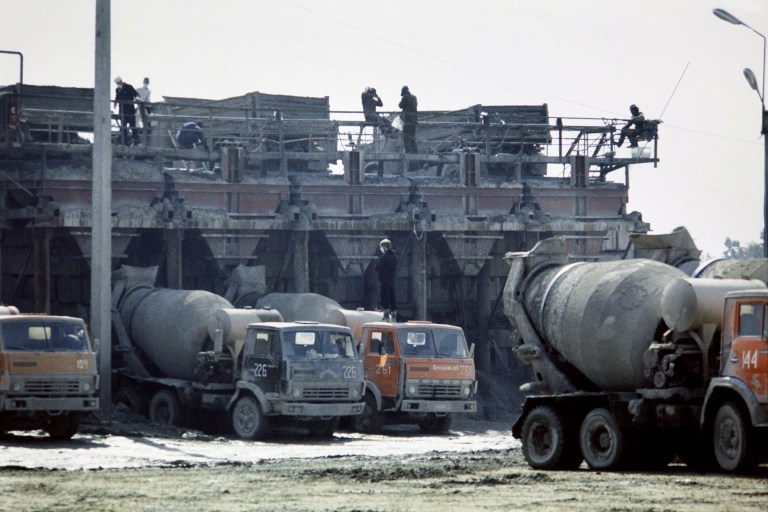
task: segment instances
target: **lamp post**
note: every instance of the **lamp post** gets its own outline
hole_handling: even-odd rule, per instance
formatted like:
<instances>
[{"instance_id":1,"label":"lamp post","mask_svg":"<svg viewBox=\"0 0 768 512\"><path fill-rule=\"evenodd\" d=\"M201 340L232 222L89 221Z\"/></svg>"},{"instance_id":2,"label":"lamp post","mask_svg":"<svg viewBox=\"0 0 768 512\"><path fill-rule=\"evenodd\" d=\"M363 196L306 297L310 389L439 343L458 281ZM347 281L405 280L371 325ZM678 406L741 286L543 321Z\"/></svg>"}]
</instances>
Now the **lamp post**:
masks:
<instances>
[{"instance_id":1,"label":"lamp post","mask_svg":"<svg viewBox=\"0 0 768 512\"><path fill-rule=\"evenodd\" d=\"M758 95L760 99L762 107L762 122L761 131L764 141L764 217L763 240L763 256L768 258L768 113L765 106L765 76L766 54L766 37L764 35L723 9L715 8L712 13L720 19L735 25L741 25L747 27L763 39L763 55L762 85L759 89L757 80L753 71L749 68L744 68L743 73L750 86Z\"/></svg>"}]
</instances>

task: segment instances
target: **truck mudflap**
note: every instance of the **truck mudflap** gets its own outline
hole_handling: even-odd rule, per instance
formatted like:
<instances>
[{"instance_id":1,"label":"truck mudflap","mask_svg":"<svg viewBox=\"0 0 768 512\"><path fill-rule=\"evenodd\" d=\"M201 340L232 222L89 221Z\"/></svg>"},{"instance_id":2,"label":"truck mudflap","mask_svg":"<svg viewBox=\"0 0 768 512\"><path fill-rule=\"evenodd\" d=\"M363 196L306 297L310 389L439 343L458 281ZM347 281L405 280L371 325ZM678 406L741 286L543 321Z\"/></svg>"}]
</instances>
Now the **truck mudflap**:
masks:
<instances>
[{"instance_id":1,"label":"truck mudflap","mask_svg":"<svg viewBox=\"0 0 768 512\"><path fill-rule=\"evenodd\" d=\"M99 410L99 399L95 397L59 397L53 398L31 397L7 397L3 402L3 410L8 411L91 411Z\"/></svg>"},{"instance_id":2,"label":"truck mudflap","mask_svg":"<svg viewBox=\"0 0 768 512\"><path fill-rule=\"evenodd\" d=\"M407 413L463 413L476 412L477 408L477 401L446 401L424 400L404 400L401 405L400 410Z\"/></svg>"},{"instance_id":3,"label":"truck mudflap","mask_svg":"<svg viewBox=\"0 0 768 512\"><path fill-rule=\"evenodd\" d=\"M295 402L286 402L279 404L275 404L272 410L276 413L288 416L315 416L319 417L340 416L352 416L361 414L365 405L363 402L349 403L332 403L326 404Z\"/></svg>"}]
</instances>

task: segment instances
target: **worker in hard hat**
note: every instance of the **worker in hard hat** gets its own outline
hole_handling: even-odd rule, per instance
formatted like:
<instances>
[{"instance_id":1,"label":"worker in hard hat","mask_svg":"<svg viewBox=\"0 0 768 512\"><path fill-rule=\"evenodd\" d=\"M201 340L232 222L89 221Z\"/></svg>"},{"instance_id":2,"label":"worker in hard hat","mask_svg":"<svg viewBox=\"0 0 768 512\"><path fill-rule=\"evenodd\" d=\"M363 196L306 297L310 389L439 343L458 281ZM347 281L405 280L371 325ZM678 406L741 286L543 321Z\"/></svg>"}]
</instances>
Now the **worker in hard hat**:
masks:
<instances>
[{"instance_id":1,"label":"worker in hard hat","mask_svg":"<svg viewBox=\"0 0 768 512\"><path fill-rule=\"evenodd\" d=\"M378 273L380 288L380 292L381 306L383 310L383 319L387 320L391 319L396 321L396 310L395 279L398 263L398 259L390 240L385 238L380 242L379 246L381 254L376 264L375 269Z\"/></svg>"},{"instance_id":2,"label":"worker in hard hat","mask_svg":"<svg viewBox=\"0 0 768 512\"><path fill-rule=\"evenodd\" d=\"M139 135L136 129L136 107L134 102L140 96L133 86L123 81L121 77L117 75L114 79L116 86L114 103L118 108L121 133L123 145L130 145L139 142Z\"/></svg>"}]
</instances>

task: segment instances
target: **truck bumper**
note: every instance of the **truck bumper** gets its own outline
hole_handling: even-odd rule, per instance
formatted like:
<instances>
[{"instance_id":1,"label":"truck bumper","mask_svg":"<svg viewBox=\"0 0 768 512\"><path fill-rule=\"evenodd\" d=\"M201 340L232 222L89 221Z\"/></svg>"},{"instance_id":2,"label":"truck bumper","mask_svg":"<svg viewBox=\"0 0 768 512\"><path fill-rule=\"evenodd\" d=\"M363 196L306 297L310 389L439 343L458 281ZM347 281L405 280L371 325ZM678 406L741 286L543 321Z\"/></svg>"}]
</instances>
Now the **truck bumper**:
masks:
<instances>
[{"instance_id":1,"label":"truck bumper","mask_svg":"<svg viewBox=\"0 0 768 512\"><path fill-rule=\"evenodd\" d=\"M463 413L474 412L478 409L476 401L445 401L423 400L403 400L400 411L408 413Z\"/></svg>"},{"instance_id":2,"label":"truck bumper","mask_svg":"<svg viewBox=\"0 0 768 512\"><path fill-rule=\"evenodd\" d=\"M364 406L364 402L348 403L335 403L323 404L295 402L284 402L274 410L280 414L290 416L315 416L319 417L340 416L348 416L359 415L363 410Z\"/></svg>"},{"instance_id":3,"label":"truck bumper","mask_svg":"<svg viewBox=\"0 0 768 512\"><path fill-rule=\"evenodd\" d=\"M2 403L2 410L9 411L91 411L99 410L99 399L95 397L61 397L53 398L31 397L6 397Z\"/></svg>"}]
</instances>

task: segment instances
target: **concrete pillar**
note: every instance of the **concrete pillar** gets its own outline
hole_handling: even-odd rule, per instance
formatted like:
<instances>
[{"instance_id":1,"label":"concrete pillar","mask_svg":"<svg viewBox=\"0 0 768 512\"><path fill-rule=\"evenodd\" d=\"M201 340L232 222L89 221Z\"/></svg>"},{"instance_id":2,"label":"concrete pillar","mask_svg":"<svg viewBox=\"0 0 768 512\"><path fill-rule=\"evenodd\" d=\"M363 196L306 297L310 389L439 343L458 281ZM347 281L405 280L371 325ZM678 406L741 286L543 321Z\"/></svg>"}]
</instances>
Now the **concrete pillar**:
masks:
<instances>
[{"instance_id":1,"label":"concrete pillar","mask_svg":"<svg viewBox=\"0 0 768 512\"><path fill-rule=\"evenodd\" d=\"M182 272L182 244L184 237L184 231L181 229L171 229L166 232L165 242L166 248L166 279L167 287L173 289L183 289L182 281L183 277Z\"/></svg>"},{"instance_id":2,"label":"concrete pillar","mask_svg":"<svg viewBox=\"0 0 768 512\"><path fill-rule=\"evenodd\" d=\"M297 230L292 232L293 256L293 271L294 293L309 293L309 274L308 255L309 251L308 246L309 232L305 230Z\"/></svg>"},{"instance_id":3,"label":"concrete pillar","mask_svg":"<svg viewBox=\"0 0 768 512\"><path fill-rule=\"evenodd\" d=\"M477 339L473 340L476 344L475 355L475 361L478 370L485 372L489 372L491 367L491 356L488 326L491 318L491 312L493 303L496 299L493 288L490 284L492 280L490 269L491 265L491 260L486 260L476 278L477 282L478 325L477 328ZM490 254L494 254L492 250Z\"/></svg>"},{"instance_id":4,"label":"concrete pillar","mask_svg":"<svg viewBox=\"0 0 768 512\"><path fill-rule=\"evenodd\" d=\"M412 249L410 255L410 273L409 278L411 297L414 310L415 320L427 320L427 290L426 267L426 246L427 238L426 233L421 233L420 238L412 233Z\"/></svg>"},{"instance_id":5,"label":"concrete pillar","mask_svg":"<svg viewBox=\"0 0 768 512\"><path fill-rule=\"evenodd\" d=\"M51 232L49 228L34 229L34 270L33 274L34 278L34 293L35 307L34 311L37 313L50 314L50 293L51 289L50 278L50 240Z\"/></svg>"}]
</instances>

